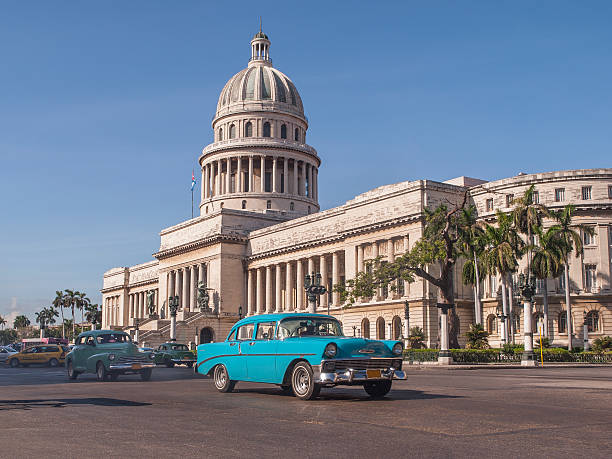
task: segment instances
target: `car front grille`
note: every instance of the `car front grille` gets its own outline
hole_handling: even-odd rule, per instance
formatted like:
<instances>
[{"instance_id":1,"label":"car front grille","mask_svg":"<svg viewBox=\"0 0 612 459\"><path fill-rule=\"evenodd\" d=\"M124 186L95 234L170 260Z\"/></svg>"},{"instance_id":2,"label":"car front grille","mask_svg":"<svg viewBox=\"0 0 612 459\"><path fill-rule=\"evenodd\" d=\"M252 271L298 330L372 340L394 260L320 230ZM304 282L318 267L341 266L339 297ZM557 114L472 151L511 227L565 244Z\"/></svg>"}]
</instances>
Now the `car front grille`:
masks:
<instances>
[{"instance_id":1,"label":"car front grille","mask_svg":"<svg viewBox=\"0 0 612 459\"><path fill-rule=\"evenodd\" d=\"M140 363L147 362L150 360L144 355L133 355L131 356L121 356L116 359L117 363L121 364Z\"/></svg>"},{"instance_id":2,"label":"car front grille","mask_svg":"<svg viewBox=\"0 0 612 459\"><path fill-rule=\"evenodd\" d=\"M335 370L339 371L351 369L355 370L378 369L387 369L392 367L395 359L401 362L401 359L384 358L380 359L360 359L332 360L335 364Z\"/></svg>"}]
</instances>

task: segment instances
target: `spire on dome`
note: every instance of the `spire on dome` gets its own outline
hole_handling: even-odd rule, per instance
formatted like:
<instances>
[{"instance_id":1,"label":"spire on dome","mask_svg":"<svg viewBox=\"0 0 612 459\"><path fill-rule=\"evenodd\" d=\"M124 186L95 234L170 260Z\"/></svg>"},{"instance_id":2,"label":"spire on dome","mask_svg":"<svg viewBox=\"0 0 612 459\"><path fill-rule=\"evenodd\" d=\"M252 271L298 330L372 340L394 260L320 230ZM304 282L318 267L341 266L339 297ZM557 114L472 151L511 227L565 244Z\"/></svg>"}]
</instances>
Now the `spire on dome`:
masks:
<instances>
[{"instance_id":1,"label":"spire on dome","mask_svg":"<svg viewBox=\"0 0 612 459\"><path fill-rule=\"evenodd\" d=\"M251 45L252 53L251 57L249 61L249 65L256 63L266 63L271 66L272 61L269 56L269 52L270 42L268 37L262 30L262 22L260 16L260 30L256 33L251 41Z\"/></svg>"}]
</instances>

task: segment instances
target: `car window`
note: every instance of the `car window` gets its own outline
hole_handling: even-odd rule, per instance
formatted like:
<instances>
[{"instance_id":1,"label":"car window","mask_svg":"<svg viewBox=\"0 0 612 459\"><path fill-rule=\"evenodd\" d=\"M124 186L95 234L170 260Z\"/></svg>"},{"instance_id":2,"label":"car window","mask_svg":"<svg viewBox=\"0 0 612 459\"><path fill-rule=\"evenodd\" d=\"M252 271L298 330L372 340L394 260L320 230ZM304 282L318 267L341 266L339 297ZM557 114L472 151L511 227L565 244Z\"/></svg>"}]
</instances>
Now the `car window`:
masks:
<instances>
[{"instance_id":1,"label":"car window","mask_svg":"<svg viewBox=\"0 0 612 459\"><path fill-rule=\"evenodd\" d=\"M323 317L293 317L281 321L278 328L278 337L282 338L308 336L344 336L341 327L337 320Z\"/></svg>"},{"instance_id":2,"label":"car window","mask_svg":"<svg viewBox=\"0 0 612 459\"><path fill-rule=\"evenodd\" d=\"M0 349L0 353L9 353L4 349Z\"/></svg>"},{"instance_id":3,"label":"car window","mask_svg":"<svg viewBox=\"0 0 612 459\"><path fill-rule=\"evenodd\" d=\"M95 344L95 340L93 336L88 336L86 339L86 340L85 344L89 345L93 345Z\"/></svg>"},{"instance_id":4,"label":"car window","mask_svg":"<svg viewBox=\"0 0 612 459\"><path fill-rule=\"evenodd\" d=\"M96 342L99 344L108 344L121 343L132 342L128 335L121 333L107 333L109 334L104 334L96 336Z\"/></svg>"},{"instance_id":5,"label":"car window","mask_svg":"<svg viewBox=\"0 0 612 459\"><path fill-rule=\"evenodd\" d=\"M258 325L256 335L256 340L264 340L273 339L274 335L275 326L276 322L260 322Z\"/></svg>"},{"instance_id":6,"label":"car window","mask_svg":"<svg viewBox=\"0 0 612 459\"><path fill-rule=\"evenodd\" d=\"M232 331L227 339L228 341L232 341L236 340L236 329L232 330Z\"/></svg>"},{"instance_id":7,"label":"car window","mask_svg":"<svg viewBox=\"0 0 612 459\"><path fill-rule=\"evenodd\" d=\"M246 324L242 326L238 329L238 340L249 340L253 339L254 324L250 323L252 324Z\"/></svg>"},{"instance_id":8,"label":"car window","mask_svg":"<svg viewBox=\"0 0 612 459\"><path fill-rule=\"evenodd\" d=\"M48 346L44 347L44 352L58 352L59 350L57 346Z\"/></svg>"},{"instance_id":9,"label":"car window","mask_svg":"<svg viewBox=\"0 0 612 459\"><path fill-rule=\"evenodd\" d=\"M175 344L177 345L172 345L172 350L182 351L186 351L189 350L187 346L184 344Z\"/></svg>"},{"instance_id":10,"label":"car window","mask_svg":"<svg viewBox=\"0 0 612 459\"><path fill-rule=\"evenodd\" d=\"M76 342L76 345L81 345L85 343L85 339L86 337L84 336L82 336L78 338Z\"/></svg>"}]
</instances>

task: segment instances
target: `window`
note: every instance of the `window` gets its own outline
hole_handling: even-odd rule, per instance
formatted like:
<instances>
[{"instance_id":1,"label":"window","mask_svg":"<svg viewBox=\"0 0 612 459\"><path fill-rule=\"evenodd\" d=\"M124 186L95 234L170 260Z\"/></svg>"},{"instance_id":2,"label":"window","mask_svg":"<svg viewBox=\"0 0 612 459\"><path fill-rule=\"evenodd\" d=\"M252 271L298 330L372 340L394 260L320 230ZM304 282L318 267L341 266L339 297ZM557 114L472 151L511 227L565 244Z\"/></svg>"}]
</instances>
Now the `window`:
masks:
<instances>
[{"instance_id":1,"label":"window","mask_svg":"<svg viewBox=\"0 0 612 459\"><path fill-rule=\"evenodd\" d=\"M514 197L514 195L512 194L507 194L506 197L506 207L511 207Z\"/></svg>"},{"instance_id":2,"label":"window","mask_svg":"<svg viewBox=\"0 0 612 459\"><path fill-rule=\"evenodd\" d=\"M311 212L311 208L309 205L307 208L307 213L310 214Z\"/></svg>"},{"instance_id":3,"label":"window","mask_svg":"<svg viewBox=\"0 0 612 459\"><path fill-rule=\"evenodd\" d=\"M595 244L595 237L588 232L586 231L584 231L583 236L583 241L585 246L591 245Z\"/></svg>"},{"instance_id":4,"label":"window","mask_svg":"<svg viewBox=\"0 0 612 459\"><path fill-rule=\"evenodd\" d=\"M582 200L590 200L591 198L592 191L592 187L590 186L583 186L581 196L582 196Z\"/></svg>"},{"instance_id":5,"label":"window","mask_svg":"<svg viewBox=\"0 0 612 459\"><path fill-rule=\"evenodd\" d=\"M88 336L85 343L86 344L91 346L95 345L95 340L93 336Z\"/></svg>"},{"instance_id":6,"label":"window","mask_svg":"<svg viewBox=\"0 0 612 459\"><path fill-rule=\"evenodd\" d=\"M232 124L229 129L229 138L231 139L235 138L235 126L236 125Z\"/></svg>"},{"instance_id":7,"label":"window","mask_svg":"<svg viewBox=\"0 0 612 459\"><path fill-rule=\"evenodd\" d=\"M271 137L271 126L269 122L265 122L263 126L263 137Z\"/></svg>"},{"instance_id":8,"label":"window","mask_svg":"<svg viewBox=\"0 0 612 459\"><path fill-rule=\"evenodd\" d=\"M295 210L295 206L294 202L290 202L290 211L294 211Z\"/></svg>"},{"instance_id":9,"label":"window","mask_svg":"<svg viewBox=\"0 0 612 459\"><path fill-rule=\"evenodd\" d=\"M541 294L544 290L544 279L536 279L536 293Z\"/></svg>"},{"instance_id":10,"label":"window","mask_svg":"<svg viewBox=\"0 0 612 459\"><path fill-rule=\"evenodd\" d=\"M491 297L495 297L497 294L497 280L496 276L490 276L490 295Z\"/></svg>"},{"instance_id":11,"label":"window","mask_svg":"<svg viewBox=\"0 0 612 459\"><path fill-rule=\"evenodd\" d=\"M379 317L376 322L376 325L377 339L385 340L385 322L384 318L380 317Z\"/></svg>"},{"instance_id":12,"label":"window","mask_svg":"<svg viewBox=\"0 0 612 459\"><path fill-rule=\"evenodd\" d=\"M393 335L392 339L397 340L401 339L402 331L402 324L401 320L399 316L394 316L392 320L392 323Z\"/></svg>"},{"instance_id":13,"label":"window","mask_svg":"<svg viewBox=\"0 0 612 459\"><path fill-rule=\"evenodd\" d=\"M131 342L131 338L127 334L121 333L110 333L108 334L98 335L96 338L97 344L120 343Z\"/></svg>"},{"instance_id":14,"label":"window","mask_svg":"<svg viewBox=\"0 0 612 459\"><path fill-rule=\"evenodd\" d=\"M262 322L258 324L255 340L267 340L274 339L275 322Z\"/></svg>"},{"instance_id":15,"label":"window","mask_svg":"<svg viewBox=\"0 0 612 459\"><path fill-rule=\"evenodd\" d=\"M497 319L495 315L494 314L490 314L487 318L487 331L489 334L493 334L497 333Z\"/></svg>"},{"instance_id":16,"label":"window","mask_svg":"<svg viewBox=\"0 0 612 459\"><path fill-rule=\"evenodd\" d=\"M585 265L585 289L590 290L596 287L596 266L594 265Z\"/></svg>"},{"instance_id":17,"label":"window","mask_svg":"<svg viewBox=\"0 0 612 459\"><path fill-rule=\"evenodd\" d=\"M300 139L299 128L295 128L295 132L294 139L295 141L299 141Z\"/></svg>"},{"instance_id":18,"label":"window","mask_svg":"<svg viewBox=\"0 0 612 459\"><path fill-rule=\"evenodd\" d=\"M486 200L486 211L492 211L493 209L493 200L494 199L490 198Z\"/></svg>"},{"instance_id":19,"label":"window","mask_svg":"<svg viewBox=\"0 0 612 459\"><path fill-rule=\"evenodd\" d=\"M369 339L370 337L370 324L368 319L366 318L365 317L362 321L361 326L361 334L363 338Z\"/></svg>"},{"instance_id":20,"label":"window","mask_svg":"<svg viewBox=\"0 0 612 459\"><path fill-rule=\"evenodd\" d=\"M266 209L271 209L271 200L267 200L266 203Z\"/></svg>"},{"instance_id":21,"label":"window","mask_svg":"<svg viewBox=\"0 0 612 459\"><path fill-rule=\"evenodd\" d=\"M302 317L298 316L283 320L278 324L278 339L306 336L344 336L342 331L341 324L335 319L331 318L309 317Z\"/></svg>"},{"instance_id":22,"label":"window","mask_svg":"<svg viewBox=\"0 0 612 459\"><path fill-rule=\"evenodd\" d=\"M246 209L247 200L246 202L246 200L242 200L241 207L242 209Z\"/></svg>"},{"instance_id":23,"label":"window","mask_svg":"<svg viewBox=\"0 0 612 459\"><path fill-rule=\"evenodd\" d=\"M612 185L609 185L608 188L608 198L611 199L612 199Z\"/></svg>"},{"instance_id":24,"label":"window","mask_svg":"<svg viewBox=\"0 0 612 459\"><path fill-rule=\"evenodd\" d=\"M230 341L235 341L236 339L236 330L232 330L232 331L228 337L227 340Z\"/></svg>"},{"instance_id":25,"label":"window","mask_svg":"<svg viewBox=\"0 0 612 459\"><path fill-rule=\"evenodd\" d=\"M82 336L76 339L75 345L83 345L85 342L85 336Z\"/></svg>"},{"instance_id":26,"label":"window","mask_svg":"<svg viewBox=\"0 0 612 459\"><path fill-rule=\"evenodd\" d=\"M287 139L287 126L284 124L282 124L281 127L281 138L283 139Z\"/></svg>"},{"instance_id":27,"label":"window","mask_svg":"<svg viewBox=\"0 0 612 459\"><path fill-rule=\"evenodd\" d=\"M252 124L251 122L247 122L245 126L245 137L252 137L253 135L253 129Z\"/></svg>"},{"instance_id":28,"label":"window","mask_svg":"<svg viewBox=\"0 0 612 459\"><path fill-rule=\"evenodd\" d=\"M567 333L567 315L566 311L562 311L559 313L558 320L558 332L561 333Z\"/></svg>"},{"instance_id":29,"label":"window","mask_svg":"<svg viewBox=\"0 0 612 459\"><path fill-rule=\"evenodd\" d=\"M532 198L534 204L539 204L539 192L534 190Z\"/></svg>"},{"instance_id":30,"label":"window","mask_svg":"<svg viewBox=\"0 0 612 459\"><path fill-rule=\"evenodd\" d=\"M218 141L223 140L223 130L221 127L218 131Z\"/></svg>"},{"instance_id":31,"label":"window","mask_svg":"<svg viewBox=\"0 0 612 459\"><path fill-rule=\"evenodd\" d=\"M565 189L563 188L556 188L555 191L555 201L557 202L561 202L565 201Z\"/></svg>"},{"instance_id":32,"label":"window","mask_svg":"<svg viewBox=\"0 0 612 459\"><path fill-rule=\"evenodd\" d=\"M242 326L238 329L237 339L240 340L250 340L253 338L254 324L250 323L252 324L246 324Z\"/></svg>"},{"instance_id":33,"label":"window","mask_svg":"<svg viewBox=\"0 0 612 459\"><path fill-rule=\"evenodd\" d=\"M592 333L594 332L598 332L600 331L599 320L599 315L598 311L592 310L587 313L586 318L586 323L588 332Z\"/></svg>"},{"instance_id":34,"label":"window","mask_svg":"<svg viewBox=\"0 0 612 459\"><path fill-rule=\"evenodd\" d=\"M520 333L520 324L521 322L519 313L513 313L512 328L513 326L514 333Z\"/></svg>"}]
</instances>

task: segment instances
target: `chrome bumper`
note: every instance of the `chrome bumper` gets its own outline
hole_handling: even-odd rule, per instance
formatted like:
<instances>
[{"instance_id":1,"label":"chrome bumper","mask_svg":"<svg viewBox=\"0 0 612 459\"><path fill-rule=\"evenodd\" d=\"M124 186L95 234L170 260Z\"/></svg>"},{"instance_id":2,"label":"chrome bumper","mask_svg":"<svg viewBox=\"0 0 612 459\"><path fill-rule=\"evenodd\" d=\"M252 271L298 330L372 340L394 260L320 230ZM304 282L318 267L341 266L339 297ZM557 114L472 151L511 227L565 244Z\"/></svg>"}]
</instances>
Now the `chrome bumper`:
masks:
<instances>
[{"instance_id":1,"label":"chrome bumper","mask_svg":"<svg viewBox=\"0 0 612 459\"><path fill-rule=\"evenodd\" d=\"M172 362L176 364L187 363L192 363L196 361L195 359L188 360L180 359L171 359Z\"/></svg>"},{"instance_id":2,"label":"chrome bumper","mask_svg":"<svg viewBox=\"0 0 612 459\"><path fill-rule=\"evenodd\" d=\"M112 370L130 370L137 371L141 369L151 368L155 368L156 367L155 363L151 362L146 362L148 363L129 363L113 364L109 365L109 369ZM140 365L140 368L136 369L132 369L132 365Z\"/></svg>"},{"instance_id":3,"label":"chrome bumper","mask_svg":"<svg viewBox=\"0 0 612 459\"><path fill-rule=\"evenodd\" d=\"M315 374L316 382L323 384L351 384L357 382L361 382L381 380L406 380L408 375L403 371L391 369L386 369L380 370L380 377L368 377L367 370L354 370L350 369L346 370Z\"/></svg>"}]
</instances>

